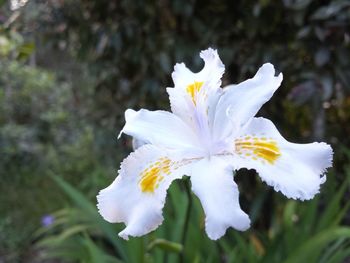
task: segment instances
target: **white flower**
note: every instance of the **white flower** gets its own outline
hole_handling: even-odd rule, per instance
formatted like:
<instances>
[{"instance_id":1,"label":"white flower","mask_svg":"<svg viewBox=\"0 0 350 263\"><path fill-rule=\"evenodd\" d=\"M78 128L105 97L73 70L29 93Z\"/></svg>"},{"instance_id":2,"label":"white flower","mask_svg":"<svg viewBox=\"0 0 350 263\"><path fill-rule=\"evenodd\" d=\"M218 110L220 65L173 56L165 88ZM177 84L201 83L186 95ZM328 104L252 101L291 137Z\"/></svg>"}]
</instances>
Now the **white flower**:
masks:
<instances>
[{"instance_id":1,"label":"white flower","mask_svg":"<svg viewBox=\"0 0 350 263\"><path fill-rule=\"evenodd\" d=\"M332 148L324 143L298 144L290 143L283 138L270 120L254 117L262 105L269 100L282 81L282 72L276 77L273 65L267 63L260 68L254 77L236 85L230 85L222 89L220 85L224 67L216 51L210 48L199 54L205 63L204 68L198 73L193 73L182 63L176 65L172 77L175 84L175 88L167 88L170 99L172 112L140 110L136 111L129 109L125 112L126 123L121 133L125 133L133 137L141 146L127 157L122 163L117 177L111 185L101 191L97 197L99 212L109 222L123 222L127 227L118 234L126 240L130 236L140 236L155 230L163 221L162 211L164 204L167 190L172 181L186 175L190 176L193 190L200 200L206 215L205 228L209 237L214 240L223 236L229 226L242 231L250 227L250 221L248 215L240 209L238 188L233 179L233 171L242 168L255 169L263 181L290 198L305 200L313 198L327 178L323 174L332 162Z\"/></svg>"}]
</instances>

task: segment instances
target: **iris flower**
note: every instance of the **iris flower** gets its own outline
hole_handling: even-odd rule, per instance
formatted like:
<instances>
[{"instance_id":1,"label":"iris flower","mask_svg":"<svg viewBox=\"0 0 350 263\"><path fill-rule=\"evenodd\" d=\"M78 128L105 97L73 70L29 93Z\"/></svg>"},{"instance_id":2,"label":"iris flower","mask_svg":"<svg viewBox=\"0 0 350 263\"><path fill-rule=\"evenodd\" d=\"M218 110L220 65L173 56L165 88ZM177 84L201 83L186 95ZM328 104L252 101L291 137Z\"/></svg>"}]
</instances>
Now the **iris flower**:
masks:
<instances>
[{"instance_id":1,"label":"iris flower","mask_svg":"<svg viewBox=\"0 0 350 263\"><path fill-rule=\"evenodd\" d=\"M142 236L156 229L163 221L162 211L166 198L167 190L173 181L187 175L191 180L192 190L200 200L205 213L205 227L208 237L215 240L223 236L229 227L242 231L250 228L250 218L240 207L238 186L233 179L233 171L242 168L255 169L263 181L289 198L304 200L312 199L320 190L320 185L326 181L325 170L331 166L333 153L331 147L325 143L294 144L284 139L270 120L254 117L262 105L270 99L283 80L282 72L276 76L273 64L266 63L258 70L254 77L236 85L231 85L221 88L221 78L224 72L224 66L219 57L217 51L210 48L201 52L200 56L204 61L204 67L199 73L194 73L187 68L184 63L176 64L172 76L175 88L167 88L172 112L159 110L151 111L143 109L136 111L129 109L125 112L126 123L121 132L131 136L142 144L122 162L118 175L112 184L101 191L97 197L99 212L107 222L125 223L126 228L118 234L123 238Z\"/></svg>"}]
</instances>

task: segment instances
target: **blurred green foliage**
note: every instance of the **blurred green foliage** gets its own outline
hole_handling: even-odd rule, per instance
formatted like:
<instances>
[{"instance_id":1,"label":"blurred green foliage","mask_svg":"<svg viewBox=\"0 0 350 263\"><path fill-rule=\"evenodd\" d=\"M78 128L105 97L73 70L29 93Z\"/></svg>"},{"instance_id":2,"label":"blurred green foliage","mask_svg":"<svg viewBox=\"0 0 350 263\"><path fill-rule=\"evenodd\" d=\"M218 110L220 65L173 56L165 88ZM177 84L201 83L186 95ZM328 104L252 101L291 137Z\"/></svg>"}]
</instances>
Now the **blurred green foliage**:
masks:
<instances>
[{"instance_id":1,"label":"blurred green foliage","mask_svg":"<svg viewBox=\"0 0 350 263\"><path fill-rule=\"evenodd\" d=\"M50 248L43 258L57 257L80 262L179 262L180 257L185 262L281 262L289 263L294 262L342 262L350 256L350 228L340 225L349 207L349 202L344 206L341 201L345 191L349 186L347 180L339 190L335 193L334 189L324 195L328 200L328 206L320 210L321 200L316 198L308 203L303 203L292 200L283 203L283 209L280 203L274 213L269 215L275 219L268 231L264 232L252 229L243 234L231 229L227 232L226 237L216 242L209 240L204 231L204 214L197 199L191 209L190 227L183 245L175 242L181 242L186 210L189 200L183 192L183 184L175 184L170 188L165 211L165 220L160 228L146 237L134 238L126 242L115 235L123 226L114 226L105 222L96 211L95 206L81 193L61 179L55 178L58 184L73 201L74 207L66 208L55 213L56 222L48 228L41 229L37 234L41 239L39 247ZM253 219L264 214L251 212ZM254 203L255 207L259 202L257 198ZM168 238L171 242L164 240L164 236Z\"/></svg>"},{"instance_id":2,"label":"blurred green foliage","mask_svg":"<svg viewBox=\"0 0 350 263\"><path fill-rule=\"evenodd\" d=\"M306 262L342 262L349 257L349 181L350 117L350 34L350 3L345 0L313 0L205 1L78 0L0 1L0 169L1 173L0 196L0 262L37 262L53 257L75 262L177 262L181 257L187 262ZM252 76L262 63L269 61L285 74L282 86L272 99L259 114L272 119L287 139L300 142L324 140L332 144L335 151L334 167L320 195L312 201L303 203L288 200L261 183L252 171L241 171L235 176L241 190L241 204L252 217L253 228L244 234L231 230L219 243L208 240L203 231L203 212L196 198L191 210L189 231L184 246L179 245L188 201L182 183L174 183L170 189L165 212L165 220L160 229L146 237L124 241L115 235L123 226L105 223L97 213L95 206L95 193L113 181L120 161L131 150L129 140L125 138L117 142L116 135L124 123L123 113L128 108L169 109L165 86L172 86L171 75L174 63L184 61L192 70L198 70L203 66L197 52L210 46L217 48L226 68L223 84L236 83ZM54 214L55 224L37 231L44 214Z\"/></svg>"}]
</instances>

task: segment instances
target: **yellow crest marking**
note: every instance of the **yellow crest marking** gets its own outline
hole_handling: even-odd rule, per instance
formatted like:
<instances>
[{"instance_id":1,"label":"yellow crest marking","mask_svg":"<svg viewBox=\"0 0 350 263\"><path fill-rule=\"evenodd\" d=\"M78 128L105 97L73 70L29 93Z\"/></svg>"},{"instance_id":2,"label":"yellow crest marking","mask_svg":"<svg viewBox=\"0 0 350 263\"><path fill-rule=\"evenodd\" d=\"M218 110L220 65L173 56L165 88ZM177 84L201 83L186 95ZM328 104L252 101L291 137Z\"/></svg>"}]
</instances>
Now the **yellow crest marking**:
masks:
<instances>
[{"instance_id":1,"label":"yellow crest marking","mask_svg":"<svg viewBox=\"0 0 350 263\"><path fill-rule=\"evenodd\" d=\"M157 160L149 165L147 168L143 170L140 174L139 186L142 192L147 193L154 193L159 186L160 182L162 182L165 176L169 175L173 172L182 167L191 163L196 160L201 159L199 158L183 159L179 161L173 161L166 157L162 157Z\"/></svg>"},{"instance_id":2,"label":"yellow crest marking","mask_svg":"<svg viewBox=\"0 0 350 263\"><path fill-rule=\"evenodd\" d=\"M282 155L276 141L272 139L268 139L265 137L254 137L246 136L246 137L235 140L235 145L236 153L243 157L247 158L251 158L253 160L257 160L266 161L270 164L274 164L277 159Z\"/></svg>"},{"instance_id":3,"label":"yellow crest marking","mask_svg":"<svg viewBox=\"0 0 350 263\"><path fill-rule=\"evenodd\" d=\"M165 157L162 157L142 171L140 175L141 177L139 184L140 187L142 192L148 192L152 193L158 188L159 184L164 178L165 175L169 175L170 174L171 164L171 160Z\"/></svg>"},{"instance_id":4,"label":"yellow crest marking","mask_svg":"<svg viewBox=\"0 0 350 263\"><path fill-rule=\"evenodd\" d=\"M195 97L196 95L200 90L204 82L199 82L195 81L195 82L187 86L186 90L187 92L191 97L194 104L196 105Z\"/></svg>"}]
</instances>

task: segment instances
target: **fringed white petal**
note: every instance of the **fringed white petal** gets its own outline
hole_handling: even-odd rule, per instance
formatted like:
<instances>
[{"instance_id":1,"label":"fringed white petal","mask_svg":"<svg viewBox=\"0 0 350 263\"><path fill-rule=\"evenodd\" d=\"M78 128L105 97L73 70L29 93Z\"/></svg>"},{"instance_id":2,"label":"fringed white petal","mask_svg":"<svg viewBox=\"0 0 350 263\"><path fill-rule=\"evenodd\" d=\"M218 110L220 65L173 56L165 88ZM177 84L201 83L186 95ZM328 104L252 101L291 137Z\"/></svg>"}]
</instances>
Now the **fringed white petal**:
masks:
<instances>
[{"instance_id":1,"label":"fringed white petal","mask_svg":"<svg viewBox=\"0 0 350 263\"><path fill-rule=\"evenodd\" d=\"M263 118L253 118L241 132L235 141L235 151L238 158L234 161L238 168L242 168L255 169L258 173L263 181L272 186L276 191L280 191L289 198L305 200L311 199L319 192L321 184L325 182L326 178L324 174L327 168L331 167L332 163L333 153L332 149L327 143L321 143L297 144L288 142L281 136L276 128L271 121Z\"/></svg>"},{"instance_id":2,"label":"fringed white petal","mask_svg":"<svg viewBox=\"0 0 350 263\"><path fill-rule=\"evenodd\" d=\"M204 67L200 72L194 73L187 68L184 63L178 64L174 67L174 71L172 75L175 86L174 88L166 88L169 96L172 112L194 129L197 134L203 135L202 141L208 141L210 132L215 114L216 105L222 93L221 84L221 78L224 71L224 66L221 61L216 50L210 48L201 52L200 56L204 61Z\"/></svg>"},{"instance_id":3,"label":"fringed white petal","mask_svg":"<svg viewBox=\"0 0 350 263\"><path fill-rule=\"evenodd\" d=\"M169 153L152 145L145 145L129 155L122 163L117 177L111 185L100 191L97 197L98 203L97 205L99 212L106 221L111 222L125 223L126 227L119 235L126 240L130 236L140 236L148 233L154 230L162 223L163 219L162 210L165 202L167 190L173 180L180 178L185 174L189 174L190 171L188 167L191 162L177 159L170 157Z\"/></svg>"},{"instance_id":4,"label":"fringed white petal","mask_svg":"<svg viewBox=\"0 0 350 263\"><path fill-rule=\"evenodd\" d=\"M138 111L128 109L125 113L126 123L121 133L125 133L136 138L137 140L159 146L171 149L184 150L184 149L188 152L192 150L195 156L200 150L200 143L198 137L191 128L175 115L166 111L150 111L142 109Z\"/></svg>"},{"instance_id":5,"label":"fringed white petal","mask_svg":"<svg viewBox=\"0 0 350 263\"><path fill-rule=\"evenodd\" d=\"M167 90L169 97L171 109L174 114L180 118L188 125L194 129L196 132L195 108L195 104L194 106L193 102L187 93L186 90L183 89L167 88Z\"/></svg>"},{"instance_id":6,"label":"fringed white petal","mask_svg":"<svg viewBox=\"0 0 350 263\"><path fill-rule=\"evenodd\" d=\"M209 82L215 86L220 86L221 82L221 78L224 72L225 67L219 57L217 50L211 49L213 48L209 48L200 52L200 56L204 61L204 66L202 70L198 73L194 73L186 67L187 66L183 63L176 64L174 68L174 73L173 71L172 76L175 86L175 88L179 88L184 89L189 85L196 81L197 82Z\"/></svg>"},{"instance_id":7,"label":"fringed white petal","mask_svg":"<svg viewBox=\"0 0 350 263\"><path fill-rule=\"evenodd\" d=\"M263 104L267 102L271 98L273 94L280 85L282 81L283 77L281 72L276 78L274 66L270 63L266 63L257 72L254 77L236 85L231 85L224 88L224 92L220 99L216 108L216 112L214 124L213 135L216 140L221 140L226 137L235 132L251 118L254 117Z\"/></svg>"},{"instance_id":8,"label":"fringed white petal","mask_svg":"<svg viewBox=\"0 0 350 263\"><path fill-rule=\"evenodd\" d=\"M232 168L222 159L214 156L210 159L204 159L194 164L193 167L191 179L193 192L198 196L200 200L206 215L205 227L208 235L212 240L218 239L224 235L228 227L232 227L238 230L243 231L249 228L250 224L250 220L247 214L242 211L239 204L239 193L238 188L233 179L233 175Z\"/></svg>"}]
</instances>

